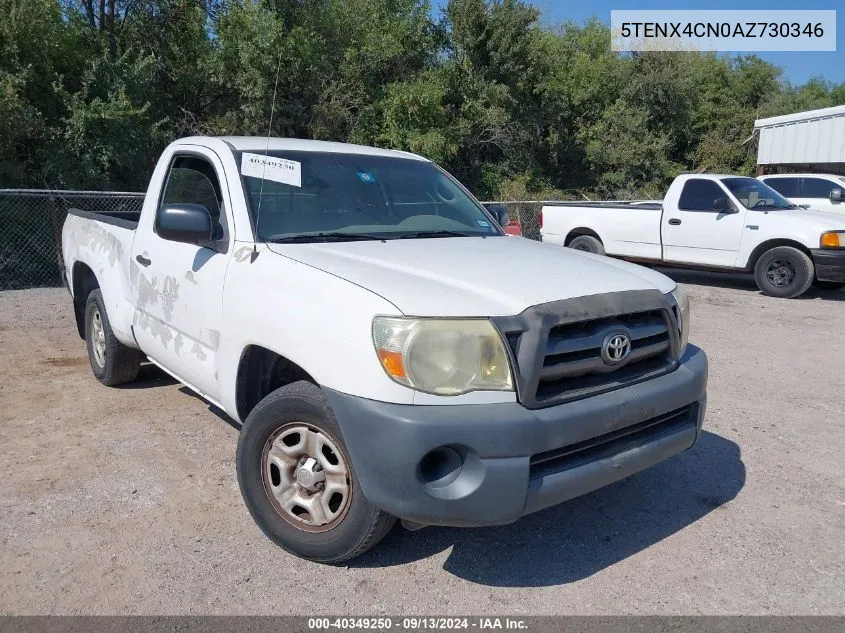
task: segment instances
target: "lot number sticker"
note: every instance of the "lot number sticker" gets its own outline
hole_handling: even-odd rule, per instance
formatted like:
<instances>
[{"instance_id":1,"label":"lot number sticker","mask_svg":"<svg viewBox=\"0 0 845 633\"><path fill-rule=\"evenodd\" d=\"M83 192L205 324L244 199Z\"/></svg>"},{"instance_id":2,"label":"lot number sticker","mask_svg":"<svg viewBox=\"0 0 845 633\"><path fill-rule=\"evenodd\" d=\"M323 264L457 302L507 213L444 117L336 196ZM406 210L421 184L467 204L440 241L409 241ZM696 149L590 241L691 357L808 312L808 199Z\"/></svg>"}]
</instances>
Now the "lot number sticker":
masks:
<instances>
[{"instance_id":1,"label":"lot number sticker","mask_svg":"<svg viewBox=\"0 0 845 633\"><path fill-rule=\"evenodd\" d=\"M242 155L241 168L241 174L245 176L265 179L301 188L301 162L246 152Z\"/></svg>"}]
</instances>

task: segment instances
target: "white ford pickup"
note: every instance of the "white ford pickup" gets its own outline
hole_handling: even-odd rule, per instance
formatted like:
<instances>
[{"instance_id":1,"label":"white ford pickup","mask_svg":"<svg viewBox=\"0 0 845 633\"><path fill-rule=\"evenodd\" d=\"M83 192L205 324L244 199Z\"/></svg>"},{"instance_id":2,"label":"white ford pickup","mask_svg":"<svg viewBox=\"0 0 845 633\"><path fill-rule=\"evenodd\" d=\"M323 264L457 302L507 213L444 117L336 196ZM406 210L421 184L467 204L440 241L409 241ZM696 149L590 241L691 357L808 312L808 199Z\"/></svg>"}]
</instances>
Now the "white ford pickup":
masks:
<instances>
[{"instance_id":1,"label":"white ford pickup","mask_svg":"<svg viewBox=\"0 0 845 633\"><path fill-rule=\"evenodd\" d=\"M759 289L768 295L788 298L800 296L812 285L825 288L837 288L845 284L845 215L801 209L758 179L724 175L697 174L677 176L662 201L575 203L546 204L542 209L541 239L545 243L647 263L663 263L708 269L753 272Z\"/></svg>"},{"instance_id":2,"label":"white ford pickup","mask_svg":"<svg viewBox=\"0 0 845 633\"><path fill-rule=\"evenodd\" d=\"M444 170L414 154L343 144L282 139L194 137L175 142L160 156L139 217L73 211L64 225L62 241L66 280L94 375L107 386L133 380L146 358L242 423L235 464L242 494L255 523L277 544L304 558L330 563L351 559L377 543L399 517L408 529L430 525L475 526L503 524L616 481L692 447L700 433L706 403L707 358L699 348L688 344L689 304L682 289L666 276L639 266L505 235L496 218Z\"/></svg>"}]
</instances>

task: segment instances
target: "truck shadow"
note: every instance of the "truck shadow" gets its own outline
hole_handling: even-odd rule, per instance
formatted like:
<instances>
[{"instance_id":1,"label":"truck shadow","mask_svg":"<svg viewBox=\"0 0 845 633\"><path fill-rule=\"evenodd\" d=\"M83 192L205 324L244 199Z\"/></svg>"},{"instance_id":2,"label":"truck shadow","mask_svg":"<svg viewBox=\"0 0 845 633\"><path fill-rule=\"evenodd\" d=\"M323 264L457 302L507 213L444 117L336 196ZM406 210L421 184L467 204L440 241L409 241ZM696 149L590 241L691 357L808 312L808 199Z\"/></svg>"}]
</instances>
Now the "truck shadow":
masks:
<instances>
[{"instance_id":1,"label":"truck shadow","mask_svg":"<svg viewBox=\"0 0 845 633\"><path fill-rule=\"evenodd\" d=\"M596 492L524 518L509 526L470 529L428 527L414 533L397 528L378 546L350 565L354 567L380 567L398 565L422 559L453 548L442 568L458 577L480 584L499 587L535 587L560 585L584 579L680 531L713 511L723 512L744 486L746 475L738 444L705 430L694 448L650 469Z\"/></svg>"},{"instance_id":2,"label":"truck shadow","mask_svg":"<svg viewBox=\"0 0 845 633\"><path fill-rule=\"evenodd\" d=\"M173 385L178 382L168 374L152 363L145 362L142 363L137 377L135 381L119 385L115 388L132 390L137 389L148 389Z\"/></svg>"},{"instance_id":3,"label":"truck shadow","mask_svg":"<svg viewBox=\"0 0 845 633\"><path fill-rule=\"evenodd\" d=\"M729 288L750 291L762 296L755 282L753 275L741 273L728 273L661 267L655 267L656 270L668 276L678 283L691 284L712 287ZM824 290L811 287L807 292L797 299L802 300L812 300L845 301L845 290Z\"/></svg>"}]
</instances>

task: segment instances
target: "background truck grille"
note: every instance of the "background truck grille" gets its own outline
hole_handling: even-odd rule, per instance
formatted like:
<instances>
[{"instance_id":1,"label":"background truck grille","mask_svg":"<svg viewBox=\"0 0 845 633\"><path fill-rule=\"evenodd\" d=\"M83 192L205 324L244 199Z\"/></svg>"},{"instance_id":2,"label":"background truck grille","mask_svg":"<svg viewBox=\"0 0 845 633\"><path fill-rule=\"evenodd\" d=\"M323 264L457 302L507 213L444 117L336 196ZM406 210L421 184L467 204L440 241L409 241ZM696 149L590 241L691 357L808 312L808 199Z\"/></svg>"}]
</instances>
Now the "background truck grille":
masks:
<instances>
[{"instance_id":1,"label":"background truck grille","mask_svg":"<svg viewBox=\"0 0 845 633\"><path fill-rule=\"evenodd\" d=\"M514 317L501 317L493 320L507 340L516 368L518 394L521 402L529 408L539 408L587 397L633 384L676 369L679 334L674 306L658 291L629 291L604 295L597 295L535 306ZM608 364L602 357L602 346L607 336L620 330L631 338L631 351L625 361L617 365Z\"/></svg>"}]
</instances>

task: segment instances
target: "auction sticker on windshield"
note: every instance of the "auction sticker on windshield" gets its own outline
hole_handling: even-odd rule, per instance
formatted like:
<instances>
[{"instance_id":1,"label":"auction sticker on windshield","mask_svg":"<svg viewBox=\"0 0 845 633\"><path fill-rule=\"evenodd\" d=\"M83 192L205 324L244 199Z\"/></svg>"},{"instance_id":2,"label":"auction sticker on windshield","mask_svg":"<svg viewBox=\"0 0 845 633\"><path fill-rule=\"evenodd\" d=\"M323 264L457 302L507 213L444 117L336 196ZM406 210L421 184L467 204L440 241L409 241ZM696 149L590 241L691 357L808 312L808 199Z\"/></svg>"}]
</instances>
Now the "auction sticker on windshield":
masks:
<instances>
[{"instance_id":1,"label":"auction sticker on windshield","mask_svg":"<svg viewBox=\"0 0 845 633\"><path fill-rule=\"evenodd\" d=\"M241 166L241 174L250 177L260 178L301 188L301 162L246 152L242 155Z\"/></svg>"}]
</instances>

